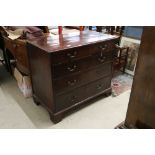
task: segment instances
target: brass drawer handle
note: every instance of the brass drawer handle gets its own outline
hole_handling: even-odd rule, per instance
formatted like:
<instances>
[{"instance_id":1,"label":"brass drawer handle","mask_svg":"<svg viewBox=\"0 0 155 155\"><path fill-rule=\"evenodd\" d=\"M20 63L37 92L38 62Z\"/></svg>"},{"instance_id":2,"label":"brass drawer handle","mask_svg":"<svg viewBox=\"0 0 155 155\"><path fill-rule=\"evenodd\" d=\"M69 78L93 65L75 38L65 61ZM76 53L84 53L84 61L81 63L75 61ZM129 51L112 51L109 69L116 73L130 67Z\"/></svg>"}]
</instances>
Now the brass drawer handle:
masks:
<instances>
[{"instance_id":1,"label":"brass drawer handle","mask_svg":"<svg viewBox=\"0 0 155 155\"><path fill-rule=\"evenodd\" d=\"M107 44L99 46L99 48L103 51L107 48Z\"/></svg>"},{"instance_id":2,"label":"brass drawer handle","mask_svg":"<svg viewBox=\"0 0 155 155\"><path fill-rule=\"evenodd\" d=\"M67 53L67 56L70 58L75 58L77 55L77 51L72 52L74 53Z\"/></svg>"},{"instance_id":3,"label":"brass drawer handle","mask_svg":"<svg viewBox=\"0 0 155 155\"><path fill-rule=\"evenodd\" d=\"M104 55L103 57L99 57L98 60L98 61L102 63L105 62L106 58Z\"/></svg>"},{"instance_id":4,"label":"brass drawer handle","mask_svg":"<svg viewBox=\"0 0 155 155\"><path fill-rule=\"evenodd\" d=\"M77 96L73 95L71 98L71 102L75 102L77 100Z\"/></svg>"},{"instance_id":5,"label":"brass drawer handle","mask_svg":"<svg viewBox=\"0 0 155 155\"><path fill-rule=\"evenodd\" d=\"M75 64L71 67L67 67L67 70L71 72L75 71L77 67Z\"/></svg>"},{"instance_id":6,"label":"brass drawer handle","mask_svg":"<svg viewBox=\"0 0 155 155\"><path fill-rule=\"evenodd\" d=\"M69 86L74 86L76 84L77 80L72 80L74 81L69 81L67 82Z\"/></svg>"},{"instance_id":7,"label":"brass drawer handle","mask_svg":"<svg viewBox=\"0 0 155 155\"><path fill-rule=\"evenodd\" d=\"M102 87L102 85L100 84L99 85L98 83L97 88L99 91Z\"/></svg>"}]
</instances>

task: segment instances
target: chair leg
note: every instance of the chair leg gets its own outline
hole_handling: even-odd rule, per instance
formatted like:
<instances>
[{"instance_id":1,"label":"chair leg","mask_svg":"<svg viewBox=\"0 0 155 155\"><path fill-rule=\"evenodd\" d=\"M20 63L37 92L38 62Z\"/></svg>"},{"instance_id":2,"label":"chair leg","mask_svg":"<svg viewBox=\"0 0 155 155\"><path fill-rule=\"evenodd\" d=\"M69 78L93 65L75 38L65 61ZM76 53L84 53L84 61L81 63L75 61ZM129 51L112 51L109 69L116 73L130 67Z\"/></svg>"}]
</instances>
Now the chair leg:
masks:
<instances>
[{"instance_id":1,"label":"chair leg","mask_svg":"<svg viewBox=\"0 0 155 155\"><path fill-rule=\"evenodd\" d=\"M2 51L3 59L0 59L0 61L5 67L7 71L9 71L7 63L6 55L3 49Z\"/></svg>"},{"instance_id":2,"label":"chair leg","mask_svg":"<svg viewBox=\"0 0 155 155\"><path fill-rule=\"evenodd\" d=\"M7 71L9 71L9 68L7 62L7 55L5 53L7 52L3 51L3 55L4 61L3 59L4 63L3 63Z\"/></svg>"},{"instance_id":3,"label":"chair leg","mask_svg":"<svg viewBox=\"0 0 155 155\"><path fill-rule=\"evenodd\" d=\"M127 48L126 51L125 64L123 68L123 73L125 73L126 66L128 61L128 54L129 48Z\"/></svg>"},{"instance_id":4,"label":"chair leg","mask_svg":"<svg viewBox=\"0 0 155 155\"><path fill-rule=\"evenodd\" d=\"M10 72L12 75L12 72L10 60L9 58L7 49L5 49L4 52L4 58L6 63L6 67L9 73Z\"/></svg>"},{"instance_id":5,"label":"chair leg","mask_svg":"<svg viewBox=\"0 0 155 155\"><path fill-rule=\"evenodd\" d=\"M125 72L126 64L125 66L124 64L123 71L123 75Z\"/></svg>"}]
</instances>

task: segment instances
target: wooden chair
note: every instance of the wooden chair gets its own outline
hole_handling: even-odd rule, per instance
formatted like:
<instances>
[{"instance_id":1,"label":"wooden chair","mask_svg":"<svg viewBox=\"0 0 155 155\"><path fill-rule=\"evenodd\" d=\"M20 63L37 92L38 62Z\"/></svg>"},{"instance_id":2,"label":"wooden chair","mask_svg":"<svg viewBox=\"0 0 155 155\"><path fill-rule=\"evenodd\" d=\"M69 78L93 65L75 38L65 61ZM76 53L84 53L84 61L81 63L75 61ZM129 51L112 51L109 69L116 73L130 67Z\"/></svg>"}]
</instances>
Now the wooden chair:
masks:
<instances>
[{"instance_id":1,"label":"wooden chair","mask_svg":"<svg viewBox=\"0 0 155 155\"><path fill-rule=\"evenodd\" d=\"M117 35L121 36L124 30L124 26L96 26L96 31L98 32L102 32L103 29L105 29L106 33L113 35ZM89 26L89 30L92 30L92 26Z\"/></svg>"},{"instance_id":2,"label":"wooden chair","mask_svg":"<svg viewBox=\"0 0 155 155\"><path fill-rule=\"evenodd\" d=\"M106 26L105 29L106 27L106 32L112 35L117 35L121 37L123 33L125 27L123 26Z\"/></svg>"},{"instance_id":3,"label":"wooden chair","mask_svg":"<svg viewBox=\"0 0 155 155\"><path fill-rule=\"evenodd\" d=\"M125 69L127 64L128 55L129 47L121 47L117 45L116 44L116 49L117 49L115 54L114 67L113 65L114 69L114 72L119 71L121 70L124 74L125 73Z\"/></svg>"},{"instance_id":4,"label":"wooden chair","mask_svg":"<svg viewBox=\"0 0 155 155\"><path fill-rule=\"evenodd\" d=\"M106 33L113 35L116 35L120 37L119 41L118 42L117 44L116 42L116 47L117 49L115 55L114 68L114 72L120 71L120 70L124 73L125 73L125 69L127 64L128 55L129 47L120 47L119 44L120 46L121 37L123 34L124 28L126 27L122 26L106 26Z\"/></svg>"}]
</instances>

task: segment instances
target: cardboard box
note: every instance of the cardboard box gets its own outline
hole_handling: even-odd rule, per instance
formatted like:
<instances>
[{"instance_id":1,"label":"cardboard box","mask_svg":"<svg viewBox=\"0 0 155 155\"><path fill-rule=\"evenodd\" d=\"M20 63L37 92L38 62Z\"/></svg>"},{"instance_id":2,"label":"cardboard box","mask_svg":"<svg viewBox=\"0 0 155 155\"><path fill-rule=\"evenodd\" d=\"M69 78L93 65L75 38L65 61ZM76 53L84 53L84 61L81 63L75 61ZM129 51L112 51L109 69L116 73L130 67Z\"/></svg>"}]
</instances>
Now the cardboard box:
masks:
<instances>
[{"instance_id":1,"label":"cardboard box","mask_svg":"<svg viewBox=\"0 0 155 155\"><path fill-rule=\"evenodd\" d=\"M23 93L24 97L29 98L27 97L32 97L32 88L31 81L29 76L22 75L22 73L17 70L19 69L15 68L14 69L14 73L13 71L14 75L14 76L17 81L18 86L21 92Z\"/></svg>"}]
</instances>

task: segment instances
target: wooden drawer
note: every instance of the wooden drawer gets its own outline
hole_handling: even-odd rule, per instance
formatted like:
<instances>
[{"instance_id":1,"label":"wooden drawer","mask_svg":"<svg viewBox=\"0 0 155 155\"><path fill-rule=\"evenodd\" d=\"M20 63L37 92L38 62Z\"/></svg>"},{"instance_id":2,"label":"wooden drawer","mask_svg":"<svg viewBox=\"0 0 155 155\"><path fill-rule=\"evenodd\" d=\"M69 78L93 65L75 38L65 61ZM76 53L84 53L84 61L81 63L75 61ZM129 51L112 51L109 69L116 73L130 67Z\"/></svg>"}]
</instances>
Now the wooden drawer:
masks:
<instances>
[{"instance_id":1,"label":"wooden drawer","mask_svg":"<svg viewBox=\"0 0 155 155\"><path fill-rule=\"evenodd\" d=\"M66 78L62 78L58 80L53 80L53 83L54 93L57 94L63 93L64 91L68 91L75 88L91 82L101 78L105 76L113 74L112 73L112 63L110 62L111 63L106 63L100 66L95 68L92 70L87 71L83 74L84 73L80 74L77 74L65 77Z\"/></svg>"},{"instance_id":2,"label":"wooden drawer","mask_svg":"<svg viewBox=\"0 0 155 155\"><path fill-rule=\"evenodd\" d=\"M95 55L91 56L88 57L84 59L78 60L64 64L60 65L52 66L53 77L54 79L61 78L64 76L69 76L74 73L78 73L83 72L96 67L98 65L105 64L103 63L109 62L113 60L113 54L112 52L108 52L105 54L101 54L99 53Z\"/></svg>"},{"instance_id":3,"label":"wooden drawer","mask_svg":"<svg viewBox=\"0 0 155 155\"><path fill-rule=\"evenodd\" d=\"M66 94L56 96L55 100L56 106L56 112L57 112L63 109L67 108L80 102L81 101L93 96L94 96L103 92L107 89L111 87L111 76L107 76L109 77L106 77L92 83L82 87L80 87L68 93L64 93Z\"/></svg>"},{"instance_id":4,"label":"wooden drawer","mask_svg":"<svg viewBox=\"0 0 155 155\"><path fill-rule=\"evenodd\" d=\"M88 57L90 55L89 50L90 52L90 47L88 46L82 46L84 47L79 47L65 50L63 51L57 52L53 52L51 56L52 62L52 64L60 64L75 60L80 59L86 57Z\"/></svg>"},{"instance_id":5,"label":"wooden drawer","mask_svg":"<svg viewBox=\"0 0 155 155\"><path fill-rule=\"evenodd\" d=\"M63 51L57 52L53 52L51 56L52 62L52 64L60 64L75 60L87 57L95 53L98 53L102 51L103 52L107 52L115 49L115 44L113 42L109 41L107 42L103 42L94 44L81 47L71 48L73 49L68 49Z\"/></svg>"},{"instance_id":6,"label":"wooden drawer","mask_svg":"<svg viewBox=\"0 0 155 155\"><path fill-rule=\"evenodd\" d=\"M93 96L100 93L109 88L111 88L111 81L112 75L105 77L101 79L99 79L99 80L88 85L87 86L85 90L85 93L87 97Z\"/></svg>"},{"instance_id":7,"label":"wooden drawer","mask_svg":"<svg viewBox=\"0 0 155 155\"><path fill-rule=\"evenodd\" d=\"M115 48L115 43L111 42L113 41L108 41L106 42L97 43L95 44L90 46L90 50L89 48L91 54L94 54L102 52L108 52L114 50L115 50L116 46Z\"/></svg>"}]
</instances>

